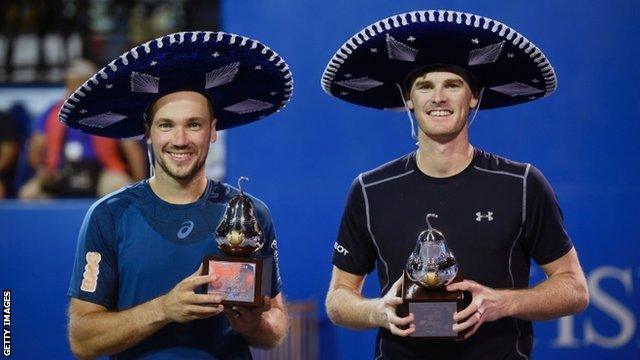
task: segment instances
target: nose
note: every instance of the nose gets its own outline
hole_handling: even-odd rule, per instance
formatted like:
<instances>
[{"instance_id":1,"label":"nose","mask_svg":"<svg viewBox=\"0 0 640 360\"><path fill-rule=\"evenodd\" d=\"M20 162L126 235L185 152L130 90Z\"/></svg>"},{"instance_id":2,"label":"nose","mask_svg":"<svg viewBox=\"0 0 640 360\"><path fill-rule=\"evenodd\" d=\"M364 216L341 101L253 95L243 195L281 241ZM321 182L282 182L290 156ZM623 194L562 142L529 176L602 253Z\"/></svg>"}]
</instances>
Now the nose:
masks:
<instances>
[{"instance_id":1,"label":"nose","mask_svg":"<svg viewBox=\"0 0 640 360\"><path fill-rule=\"evenodd\" d=\"M188 141L187 140L187 133L185 128L178 126L176 129L175 135L173 139L173 142L174 146L178 146L178 147L187 145Z\"/></svg>"},{"instance_id":2,"label":"nose","mask_svg":"<svg viewBox=\"0 0 640 360\"><path fill-rule=\"evenodd\" d=\"M446 97L444 92L444 88L438 86L434 88L432 99L431 98L432 103L436 104L440 104L446 102Z\"/></svg>"}]
</instances>

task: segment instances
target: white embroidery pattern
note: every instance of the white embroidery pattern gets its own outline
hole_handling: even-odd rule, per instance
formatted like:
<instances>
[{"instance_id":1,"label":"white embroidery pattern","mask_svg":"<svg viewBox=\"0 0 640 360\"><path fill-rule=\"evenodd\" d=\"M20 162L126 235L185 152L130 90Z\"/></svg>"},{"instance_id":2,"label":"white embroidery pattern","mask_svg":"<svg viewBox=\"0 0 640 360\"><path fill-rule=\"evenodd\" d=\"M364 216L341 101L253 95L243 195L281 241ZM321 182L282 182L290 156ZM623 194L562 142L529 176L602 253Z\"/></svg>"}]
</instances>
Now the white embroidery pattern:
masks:
<instances>
[{"instance_id":1,"label":"white embroidery pattern","mask_svg":"<svg viewBox=\"0 0 640 360\"><path fill-rule=\"evenodd\" d=\"M133 71L130 76L131 90L132 92L149 93L159 93L159 78L148 74L140 73Z\"/></svg>"},{"instance_id":2,"label":"white embroidery pattern","mask_svg":"<svg viewBox=\"0 0 640 360\"><path fill-rule=\"evenodd\" d=\"M362 77L360 78L352 79L335 82L337 84L350 89L360 91L360 92L374 88L379 86L384 83L367 77Z\"/></svg>"},{"instance_id":3,"label":"white embroidery pattern","mask_svg":"<svg viewBox=\"0 0 640 360\"><path fill-rule=\"evenodd\" d=\"M501 53L505 43L504 39L503 41L480 48L472 50L470 52L469 60L468 65L475 65L491 63L495 62L499 57Z\"/></svg>"},{"instance_id":4,"label":"white embroidery pattern","mask_svg":"<svg viewBox=\"0 0 640 360\"><path fill-rule=\"evenodd\" d=\"M392 59L413 62L417 56L418 50L411 47L398 41L388 34L386 34L386 41L388 57Z\"/></svg>"},{"instance_id":5,"label":"white embroidery pattern","mask_svg":"<svg viewBox=\"0 0 640 360\"><path fill-rule=\"evenodd\" d=\"M232 112L238 114L242 114L260 111L273 107L273 105L269 103L253 99L248 99L224 108L224 110Z\"/></svg>"},{"instance_id":6,"label":"white embroidery pattern","mask_svg":"<svg viewBox=\"0 0 640 360\"><path fill-rule=\"evenodd\" d=\"M527 95L535 94L540 93L545 91L519 82L515 82L513 83L507 84L491 87L492 90L508 95L512 97Z\"/></svg>"},{"instance_id":7,"label":"white embroidery pattern","mask_svg":"<svg viewBox=\"0 0 640 360\"><path fill-rule=\"evenodd\" d=\"M206 73L205 89L209 89L215 87L229 83L234 79L239 70L239 62L236 62Z\"/></svg>"},{"instance_id":8,"label":"white embroidery pattern","mask_svg":"<svg viewBox=\"0 0 640 360\"><path fill-rule=\"evenodd\" d=\"M116 113L109 112L81 119L78 121L80 124L96 128L104 128L127 118L125 115L118 114Z\"/></svg>"}]
</instances>

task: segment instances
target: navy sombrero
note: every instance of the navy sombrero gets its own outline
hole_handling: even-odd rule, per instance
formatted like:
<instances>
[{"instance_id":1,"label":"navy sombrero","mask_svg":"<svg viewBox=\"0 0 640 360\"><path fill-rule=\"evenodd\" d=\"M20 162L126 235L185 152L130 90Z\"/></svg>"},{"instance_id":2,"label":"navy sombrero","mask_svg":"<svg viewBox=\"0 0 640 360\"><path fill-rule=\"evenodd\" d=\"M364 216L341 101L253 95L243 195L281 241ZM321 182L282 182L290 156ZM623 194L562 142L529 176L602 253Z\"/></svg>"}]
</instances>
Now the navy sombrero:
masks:
<instances>
[{"instance_id":1,"label":"navy sombrero","mask_svg":"<svg viewBox=\"0 0 640 360\"><path fill-rule=\"evenodd\" d=\"M283 108L291 97L293 85L291 73L287 64L278 54L258 41L241 36L222 32L180 32L157 38L134 48L115 59L88 80L67 99L60 111L59 118L67 126L92 134L115 138L135 137L144 133L143 119L145 111L158 98L170 93L183 90L197 91L210 97L213 103L218 130L239 126L265 117Z\"/></svg>"},{"instance_id":2,"label":"navy sombrero","mask_svg":"<svg viewBox=\"0 0 640 360\"><path fill-rule=\"evenodd\" d=\"M556 90L557 80L553 68L541 50L519 33L500 22L479 15L443 10L426 10L400 14L375 22L353 36L338 50L329 62L323 74L321 84L324 91L333 96L355 104L382 109L404 109L400 91L406 77L414 70L433 65L452 65L466 71L475 77L479 87L485 89L480 107L484 109L514 105L547 96Z\"/></svg>"}]
</instances>

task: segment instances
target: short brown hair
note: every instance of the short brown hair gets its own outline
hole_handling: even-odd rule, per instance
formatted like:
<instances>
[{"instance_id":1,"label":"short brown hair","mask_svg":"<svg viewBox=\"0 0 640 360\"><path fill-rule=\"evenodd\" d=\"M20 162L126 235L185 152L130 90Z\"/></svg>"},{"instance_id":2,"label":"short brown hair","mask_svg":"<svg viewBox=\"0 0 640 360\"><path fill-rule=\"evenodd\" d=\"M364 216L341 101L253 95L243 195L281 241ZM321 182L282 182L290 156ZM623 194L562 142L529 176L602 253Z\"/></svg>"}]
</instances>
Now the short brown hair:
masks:
<instances>
[{"instance_id":1,"label":"short brown hair","mask_svg":"<svg viewBox=\"0 0 640 360\"><path fill-rule=\"evenodd\" d=\"M445 64L436 64L418 68L409 73L405 79L403 89L405 98L409 98L410 93L413 85L417 79L424 76L428 73L435 72L448 72L453 73L459 76L467 83L475 97L477 97L479 92L478 81L471 73L457 66Z\"/></svg>"}]
</instances>

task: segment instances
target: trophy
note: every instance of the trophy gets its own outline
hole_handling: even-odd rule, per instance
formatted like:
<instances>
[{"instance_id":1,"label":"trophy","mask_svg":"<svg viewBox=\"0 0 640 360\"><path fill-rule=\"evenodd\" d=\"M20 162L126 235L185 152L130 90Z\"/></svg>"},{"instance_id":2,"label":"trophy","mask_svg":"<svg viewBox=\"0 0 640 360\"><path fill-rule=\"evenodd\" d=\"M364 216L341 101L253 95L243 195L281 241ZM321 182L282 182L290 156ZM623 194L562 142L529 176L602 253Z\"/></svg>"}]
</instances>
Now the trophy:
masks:
<instances>
[{"instance_id":1,"label":"trophy","mask_svg":"<svg viewBox=\"0 0 640 360\"><path fill-rule=\"evenodd\" d=\"M431 217L437 218L436 214L426 214L426 220L428 228L420 233L414 250L409 257L403 276L401 294L403 302L397 308L398 315L404 317L411 313L415 316L414 322L416 330L410 337L418 339L445 340L463 340L463 333L457 333L452 330L454 313L463 309L470 302L470 295L460 291L446 291L445 285L463 280L462 273L452 253L449 249L443 233L432 227L429 221Z\"/></svg>"},{"instance_id":2,"label":"trophy","mask_svg":"<svg viewBox=\"0 0 640 360\"><path fill-rule=\"evenodd\" d=\"M210 293L225 293L225 298L221 304L236 305L254 307L263 306L263 296L271 296L271 280L273 261L273 257L254 254L264 246L264 240L263 231L256 217L252 200L244 194L241 184L241 180L249 180L245 177L240 177L238 181L239 194L235 196L229 201L223 218L217 227L215 236L218 248L226 255L213 255L205 256L203 260L204 274L212 274L217 275L216 280L204 285L203 292Z\"/></svg>"}]
</instances>

